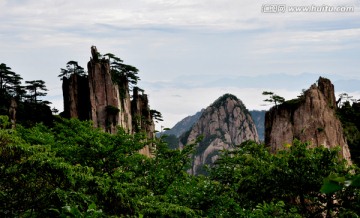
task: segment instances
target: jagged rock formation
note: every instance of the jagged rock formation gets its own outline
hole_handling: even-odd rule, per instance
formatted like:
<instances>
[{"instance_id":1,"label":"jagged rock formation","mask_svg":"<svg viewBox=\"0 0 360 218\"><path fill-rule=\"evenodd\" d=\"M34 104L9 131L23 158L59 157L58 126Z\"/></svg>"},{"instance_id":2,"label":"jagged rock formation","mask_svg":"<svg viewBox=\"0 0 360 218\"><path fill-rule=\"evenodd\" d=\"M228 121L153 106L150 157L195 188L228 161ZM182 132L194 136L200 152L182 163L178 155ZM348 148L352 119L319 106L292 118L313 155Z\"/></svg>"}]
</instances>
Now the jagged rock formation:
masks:
<instances>
[{"instance_id":1,"label":"jagged rock formation","mask_svg":"<svg viewBox=\"0 0 360 218\"><path fill-rule=\"evenodd\" d=\"M151 112L148 106L148 100L147 95L143 93L141 95L139 92L139 88L138 87L134 87L133 94L133 99L131 103L132 114L133 118L133 127L135 131L143 131L147 133L154 133L155 129L154 128L154 124L152 121L152 117ZM153 135L148 135L148 137L153 137Z\"/></svg>"},{"instance_id":2,"label":"jagged rock formation","mask_svg":"<svg viewBox=\"0 0 360 218\"><path fill-rule=\"evenodd\" d=\"M155 126L152 117L151 112L148 105L148 100L147 95L142 93L141 95L139 92L139 88L135 87L133 90L133 99L131 103L131 109L133 120L132 118L133 124L133 129L138 132L141 131L146 132L148 138L154 138L155 128ZM154 148L150 145L141 150L140 153L145 154L143 155L151 156L150 151L150 150Z\"/></svg>"},{"instance_id":3,"label":"jagged rock formation","mask_svg":"<svg viewBox=\"0 0 360 218\"><path fill-rule=\"evenodd\" d=\"M214 102L213 104L206 108L199 119L188 132L184 133L180 138L181 144L180 146L194 142L201 134L204 138L198 145L194 154L192 166L188 173L195 174L204 173L203 165L212 165L218 157L219 151L225 149L231 149L234 145L238 145L247 140L251 140L258 141L258 136L257 131L250 114L242 102L234 96L229 94L225 94Z\"/></svg>"},{"instance_id":4,"label":"jagged rock formation","mask_svg":"<svg viewBox=\"0 0 360 218\"><path fill-rule=\"evenodd\" d=\"M69 118L77 118L81 120L93 120L94 127L101 128L108 133L116 133L118 125L130 134L133 133L143 131L147 134L148 138L154 138L155 125L153 121L148 102L147 95L143 93L139 94L139 89L134 86L133 93L133 99L130 98L128 79L124 76L121 81L114 81L112 77L109 60L104 58L100 59L99 54L95 46L91 46L91 51L92 57L88 63L88 75L73 74L68 77L63 77L63 87L64 109L63 116ZM148 147L140 152L150 157L150 151Z\"/></svg>"},{"instance_id":5,"label":"jagged rock formation","mask_svg":"<svg viewBox=\"0 0 360 218\"><path fill-rule=\"evenodd\" d=\"M90 117L93 122L95 127L99 127L104 129L108 132L112 133L116 132L116 129L118 125L122 127L129 132L132 132L131 115L128 110L125 109L125 104L120 104L120 94L118 85L113 82L112 77L110 71L110 65L109 60L104 59L100 60L98 58L96 47L91 48L93 57L88 64L88 75L90 98ZM122 100L126 99L130 102L128 87L122 87L121 86L122 90L126 90ZM123 117L129 118L126 121L121 119L119 119Z\"/></svg>"},{"instance_id":6,"label":"jagged rock formation","mask_svg":"<svg viewBox=\"0 0 360 218\"><path fill-rule=\"evenodd\" d=\"M329 79L320 77L317 86L315 83L297 99L291 100L270 109L265 116L265 141L266 145L270 146L273 152L280 149L284 149L284 145L289 144L291 145L294 139L298 139L304 142L310 142L311 146L320 146L322 145L329 148L337 146L341 146L341 154L346 160L351 161L349 149L343 134L343 131L341 123L335 113L336 107L336 103L334 91L334 87Z\"/></svg>"}]
</instances>

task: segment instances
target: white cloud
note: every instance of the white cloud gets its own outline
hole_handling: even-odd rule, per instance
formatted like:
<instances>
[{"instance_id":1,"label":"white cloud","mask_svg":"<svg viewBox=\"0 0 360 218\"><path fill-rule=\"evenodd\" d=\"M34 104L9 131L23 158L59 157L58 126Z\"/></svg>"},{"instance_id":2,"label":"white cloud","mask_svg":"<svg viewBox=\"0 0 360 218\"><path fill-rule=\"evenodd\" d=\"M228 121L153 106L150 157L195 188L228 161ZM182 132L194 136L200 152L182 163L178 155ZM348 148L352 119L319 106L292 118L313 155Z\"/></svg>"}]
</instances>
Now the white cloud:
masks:
<instances>
[{"instance_id":1,"label":"white cloud","mask_svg":"<svg viewBox=\"0 0 360 218\"><path fill-rule=\"evenodd\" d=\"M90 55L90 45L96 45L100 52L111 52L124 59L126 63L134 65L139 68L142 81L156 83L147 86L146 92L150 94L150 105L163 113L168 127L186 115L192 114L211 103L218 97L227 92L237 95L250 108L255 108L262 104L261 90L239 88L243 84L249 81L240 81L237 88L220 88L204 86L204 77L211 75L219 75L224 78L247 75L253 76L280 73L297 74L308 72L342 74L351 78L358 78L359 61L357 59L360 46L360 34L359 13L299 13L267 14L261 12L261 5L266 4L278 4L279 1L251 0L135 0L131 1L113 0L96 1L92 0L78 0L74 1L64 0L0 0L0 40L2 44L0 52L0 60L27 79L45 79L49 89L56 87L48 95L59 105L61 96L60 81L57 77L60 67L64 67L67 61L75 60L85 67ZM314 2L295 0L284 0L279 2L290 5L326 4L331 5L354 5L359 7L359 0L318 0ZM296 94L285 89L276 91L283 96ZM182 75L193 75L193 79L181 81ZM178 88L184 81L190 88Z\"/></svg>"}]
</instances>

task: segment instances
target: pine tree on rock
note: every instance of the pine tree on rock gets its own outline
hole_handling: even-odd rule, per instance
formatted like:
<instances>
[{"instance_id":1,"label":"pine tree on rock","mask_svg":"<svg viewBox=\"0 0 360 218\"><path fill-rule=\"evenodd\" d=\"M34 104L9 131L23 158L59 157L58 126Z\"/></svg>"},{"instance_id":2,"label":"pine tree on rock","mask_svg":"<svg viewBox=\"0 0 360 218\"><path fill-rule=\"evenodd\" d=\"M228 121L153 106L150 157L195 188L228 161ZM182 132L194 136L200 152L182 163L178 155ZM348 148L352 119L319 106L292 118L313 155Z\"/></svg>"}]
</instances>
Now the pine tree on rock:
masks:
<instances>
[{"instance_id":1,"label":"pine tree on rock","mask_svg":"<svg viewBox=\"0 0 360 218\"><path fill-rule=\"evenodd\" d=\"M1 96L4 96L4 94L8 94L12 96L15 96L16 94L17 87L20 86L22 78L20 75L12 71L10 67L6 66L7 65L3 63L1 64L0 65L0 92Z\"/></svg>"},{"instance_id":2,"label":"pine tree on rock","mask_svg":"<svg viewBox=\"0 0 360 218\"><path fill-rule=\"evenodd\" d=\"M60 74L57 76L62 78L64 77L68 78L72 75L74 74L82 76L86 75L83 67L79 66L78 62L74 61L70 60L72 61L67 62L66 69L61 68Z\"/></svg>"},{"instance_id":3,"label":"pine tree on rock","mask_svg":"<svg viewBox=\"0 0 360 218\"><path fill-rule=\"evenodd\" d=\"M26 84L30 84L26 86L27 91L29 92L29 96L28 96L31 102L36 103L38 103L39 102L38 97L41 96L46 96L47 93L41 91L49 91L46 89L45 82L42 80L35 80L31 81L25 81Z\"/></svg>"}]
</instances>

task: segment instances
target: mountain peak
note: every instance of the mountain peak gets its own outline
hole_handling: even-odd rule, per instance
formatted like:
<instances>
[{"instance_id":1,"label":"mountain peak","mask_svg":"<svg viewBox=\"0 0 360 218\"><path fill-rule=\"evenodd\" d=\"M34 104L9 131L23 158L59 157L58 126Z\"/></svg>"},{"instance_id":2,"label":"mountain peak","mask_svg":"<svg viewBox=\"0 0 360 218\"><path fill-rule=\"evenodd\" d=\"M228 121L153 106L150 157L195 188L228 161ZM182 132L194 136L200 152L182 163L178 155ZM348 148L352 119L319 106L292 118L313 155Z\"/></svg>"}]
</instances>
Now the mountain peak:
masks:
<instances>
[{"instance_id":1,"label":"mountain peak","mask_svg":"<svg viewBox=\"0 0 360 218\"><path fill-rule=\"evenodd\" d=\"M216 100L215 102L205 109L198 121L193 125L191 129L180 137L180 141L184 144L188 144L194 142L199 136L203 136L203 140L198 145L194 155L194 159L190 173L195 174L205 173L203 169L203 165L212 165L218 157L220 151L226 149L231 149L236 145L238 145L247 140L251 140L258 141L258 134L254 123L250 114L243 103L235 96L230 94L225 94Z\"/></svg>"},{"instance_id":2,"label":"mountain peak","mask_svg":"<svg viewBox=\"0 0 360 218\"><path fill-rule=\"evenodd\" d=\"M231 100L240 101L242 105L243 104L236 96L228 93L225 94L221 96L210 105L212 107L220 107L218 106L222 105L226 103L226 101Z\"/></svg>"},{"instance_id":3,"label":"mountain peak","mask_svg":"<svg viewBox=\"0 0 360 218\"><path fill-rule=\"evenodd\" d=\"M266 113L265 120L265 142L274 152L278 150L284 149L287 144L291 145L294 139L298 139L303 142L309 142L312 147L323 146L329 148L340 146L342 157L351 162L350 154L348 145L344 136L344 132L340 121L336 114L336 104L334 91L334 87L330 80L325 78L320 77L318 81L318 85L314 84L297 99L287 101L280 105L273 107Z\"/></svg>"}]
</instances>

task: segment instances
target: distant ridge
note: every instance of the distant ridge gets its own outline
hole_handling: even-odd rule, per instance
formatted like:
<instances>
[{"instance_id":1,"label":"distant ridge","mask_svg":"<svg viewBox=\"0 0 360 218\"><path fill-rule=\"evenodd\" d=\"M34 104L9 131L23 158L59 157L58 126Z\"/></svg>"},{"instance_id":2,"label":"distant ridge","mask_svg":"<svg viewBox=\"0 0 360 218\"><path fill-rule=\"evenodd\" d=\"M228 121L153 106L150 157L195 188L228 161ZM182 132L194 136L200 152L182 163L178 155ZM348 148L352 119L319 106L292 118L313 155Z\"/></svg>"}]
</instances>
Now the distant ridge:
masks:
<instances>
[{"instance_id":1,"label":"distant ridge","mask_svg":"<svg viewBox=\"0 0 360 218\"><path fill-rule=\"evenodd\" d=\"M190 129L193 125L199 119L202 114L204 110L203 108L202 110L193 115L189 116L186 117L177 123L176 123L174 127L173 127L169 130L165 131L162 133L160 134L172 135L176 135L174 136L178 137Z\"/></svg>"}]
</instances>

